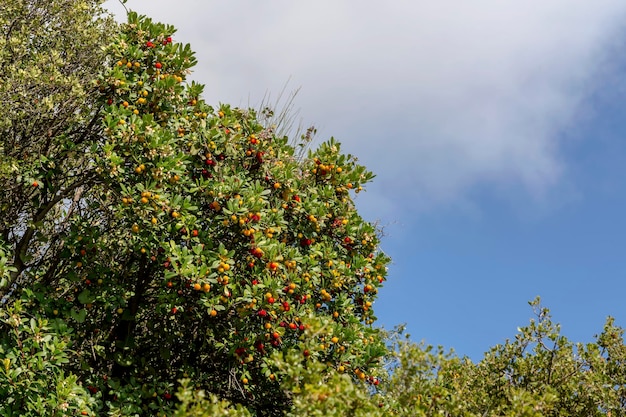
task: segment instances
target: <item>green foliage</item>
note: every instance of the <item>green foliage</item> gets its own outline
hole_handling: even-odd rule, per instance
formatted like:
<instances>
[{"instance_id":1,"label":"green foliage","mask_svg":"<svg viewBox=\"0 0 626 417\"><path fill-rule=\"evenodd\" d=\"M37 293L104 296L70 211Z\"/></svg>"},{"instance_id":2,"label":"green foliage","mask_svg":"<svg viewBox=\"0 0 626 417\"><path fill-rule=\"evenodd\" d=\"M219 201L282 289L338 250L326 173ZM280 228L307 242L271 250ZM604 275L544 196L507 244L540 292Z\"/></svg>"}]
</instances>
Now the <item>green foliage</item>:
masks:
<instances>
[{"instance_id":1,"label":"green foliage","mask_svg":"<svg viewBox=\"0 0 626 417\"><path fill-rule=\"evenodd\" d=\"M514 340L494 347L477 363L445 353L440 349L433 353L430 347L418 346L396 339L396 364L390 384L389 401L393 402L395 412L399 415L528 416L621 416L626 414L625 356L626 350L623 338L623 330L614 326L612 319L608 320L603 331L592 344L574 344L561 334L558 326L552 322L548 309L541 307L538 299L531 303L537 316L528 326L520 328Z\"/></svg>"},{"instance_id":2,"label":"green foliage","mask_svg":"<svg viewBox=\"0 0 626 417\"><path fill-rule=\"evenodd\" d=\"M84 412L89 412L94 405L94 401L83 387L78 384L76 375L66 375L63 368L69 361L68 357L74 353L69 350L71 332L61 320L51 322L37 314L33 315L25 313L31 303L26 299L17 301L12 305L0 311L0 399L0 416L62 416Z\"/></svg>"},{"instance_id":3,"label":"green foliage","mask_svg":"<svg viewBox=\"0 0 626 417\"><path fill-rule=\"evenodd\" d=\"M53 1L7 0L0 5L0 67L3 75L0 84L0 101L3 105L0 122L0 182L2 189L0 196L0 239L11 248L13 270L0 281L0 297L13 289L12 285L25 286L29 279L21 272L38 267L53 267L67 223L67 208L74 210L77 203L69 204L94 178L89 172L89 154L85 151L97 139L100 132L99 94L95 94L95 79L106 60L103 47L114 28L112 21L104 15L98 0L57 0Z\"/></svg>"},{"instance_id":4,"label":"green foliage","mask_svg":"<svg viewBox=\"0 0 626 417\"><path fill-rule=\"evenodd\" d=\"M281 386L285 387L290 394L291 407L288 412L287 416L369 416L384 415L380 406L383 400L381 396L374 394L374 390L367 388L377 386L379 382L378 378L383 376L383 370L379 369L377 375L367 377L358 369L351 368L343 363L335 364L325 361L323 357L316 355L309 356L307 360L302 362L300 353L292 350L287 353L276 351L271 359L275 364L281 379ZM301 349L313 352L318 348L314 345L320 336L326 334L326 328L332 324L328 318L317 318L310 320L311 327L306 330ZM366 335L362 335L365 343L368 339ZM357 350L362 348L357 345Z\"/></svg>"},{"instance_id":5,"label":"green foliage","mask_svg":"<svg viewBox=\"0 0 626 417\"><path fill-rule=\"evenodd\" d=\"M203 390L193 390L190 379L182 379L177 396L180 403L173 417L202 417L206 416L227 417L250 417L251 415L247 409L239 405L235 406L228 402L220 399L214 394L207 396Z\"/></svg>"},{"instance_id":6,"label":"green foliage","mask_svg":"<svg viewBox=\"0 0 626 417\"><path fill-rule=\"evenodd\" d=\"M9 259L10 254L10 250L4 242L0 239L0 288L6 287L8 283L10 278L10 274L17 272L16 268L12 266L12 264Z\"/></svg>"}]
</instances>

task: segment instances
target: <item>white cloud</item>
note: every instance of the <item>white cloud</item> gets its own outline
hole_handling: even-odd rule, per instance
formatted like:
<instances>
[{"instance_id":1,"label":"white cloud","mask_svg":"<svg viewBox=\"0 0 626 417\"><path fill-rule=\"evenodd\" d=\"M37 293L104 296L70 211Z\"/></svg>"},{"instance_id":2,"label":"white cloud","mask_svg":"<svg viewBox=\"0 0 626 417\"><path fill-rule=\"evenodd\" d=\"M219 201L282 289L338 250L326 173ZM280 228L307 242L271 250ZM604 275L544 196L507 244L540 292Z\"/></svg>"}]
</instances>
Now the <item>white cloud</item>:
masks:
<instances>
[{"instance_id":1,"label":"white cloud","mask_svg":"<svg viewBox=\"0 0 626 417\"><path fill-rule=\"evenodd\" d=\"M289 78L291 87L303 87L296 101L303 118L319 125L324 136L334 135L378 174L380 186L373 185L367 201L380 201L381 207L394 212L396 190L402 187L405 200L428 205L449 204L462 199L477 183L522 187L531 195L540 195L561 181L566 164L559 156L559 132L571 124L585 97L597 86L593 78L605 63L614 38L623 28L626 6L623 1L546 0L476 0L469 2L445 0L413 0L341 2L334 0L310 2L274 1L217 2L196 0L178 0L175 7L163 0L129 1L130 7L161 21L172 23L180 30L177 39L191 43L199 59L195 78L207 84L206 97L209 102L229 102L236 105L257 105L268 91L275 96Z\"/></svg>"}]
</instances>

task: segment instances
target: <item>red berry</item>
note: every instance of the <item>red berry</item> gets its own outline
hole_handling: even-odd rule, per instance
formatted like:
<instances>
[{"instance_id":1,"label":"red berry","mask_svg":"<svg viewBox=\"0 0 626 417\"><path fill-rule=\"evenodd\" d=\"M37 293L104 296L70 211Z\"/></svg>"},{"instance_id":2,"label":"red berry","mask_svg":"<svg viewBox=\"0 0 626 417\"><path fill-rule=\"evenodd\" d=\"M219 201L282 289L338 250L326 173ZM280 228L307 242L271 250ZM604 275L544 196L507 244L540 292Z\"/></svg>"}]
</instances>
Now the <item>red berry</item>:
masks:
<instances>
[{"instance_id":1,"label":"red berry","mask_svg":"<svg viewBox=\"0 0 626 417\"><path fill-rule=\"evenodd\" d=\"M162 64L159 62L158 61L155 65L155 66L157 69L161 69L162 68Z\"/></svg>"}]
</instances>

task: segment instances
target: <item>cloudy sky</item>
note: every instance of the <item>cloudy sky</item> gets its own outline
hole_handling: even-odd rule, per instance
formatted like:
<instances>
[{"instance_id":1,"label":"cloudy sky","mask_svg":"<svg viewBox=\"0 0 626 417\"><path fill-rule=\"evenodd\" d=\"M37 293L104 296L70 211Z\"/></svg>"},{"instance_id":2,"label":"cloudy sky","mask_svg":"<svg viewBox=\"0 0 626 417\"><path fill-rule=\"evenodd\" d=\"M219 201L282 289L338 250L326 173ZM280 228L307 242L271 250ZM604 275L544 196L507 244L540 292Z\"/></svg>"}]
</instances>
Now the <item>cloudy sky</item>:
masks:
<instances>
[{"instance_id":1,"label":"cloudy sky","mask_svg":"<svg viewBox=\"0 0 626 417\"><path fill-rule=\"evenodd\" d=\"M129 0L127 7L179 28L175 40L191 44L199 61L192 78L206 84L205 97L208 102L257 107L265 99L273 103L282 95L282 104L295 89L294 107L303 126L316 125L319 140L334 136L378 176L356 202L367 219L379 222L384 230L383 249L394 258L389 281L375 308L384 327L406 322L414 340L443 345L477 359L491 346L513 336L517 327L526 324L532 314L526 302L540 294L569 338L587 342L601 329L606 315L612 315L626 328L626 225L622 218L626 210L625 72L626 3L621 0L490 0L456 1L447 0L333 1L297 2L293 1ZM123 9L118 1L110 0L105 4L123 20Z\"/></svg>"}]
</instances>

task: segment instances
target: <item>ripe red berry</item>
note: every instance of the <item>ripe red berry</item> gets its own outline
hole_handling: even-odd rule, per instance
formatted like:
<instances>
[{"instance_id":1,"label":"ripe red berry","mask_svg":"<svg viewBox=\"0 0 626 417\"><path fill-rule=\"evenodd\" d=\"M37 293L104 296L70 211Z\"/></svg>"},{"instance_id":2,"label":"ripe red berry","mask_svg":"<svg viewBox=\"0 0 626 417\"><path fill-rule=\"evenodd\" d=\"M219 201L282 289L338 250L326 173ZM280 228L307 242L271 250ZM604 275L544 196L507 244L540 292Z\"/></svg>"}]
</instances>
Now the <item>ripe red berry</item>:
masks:
<instances>
[{"instance_id":1,"label":"ripe red berry","mask_svg":"<svg viewBox=\"0 0 626 417\"><path fill-rule=\"evenodd\" d=\"M160 62L156 62L158 63L155 63L155 67L158 69L161 69L162 68L162 64Z\"/></svg>"}]
</instances>

